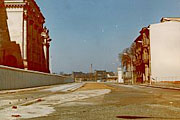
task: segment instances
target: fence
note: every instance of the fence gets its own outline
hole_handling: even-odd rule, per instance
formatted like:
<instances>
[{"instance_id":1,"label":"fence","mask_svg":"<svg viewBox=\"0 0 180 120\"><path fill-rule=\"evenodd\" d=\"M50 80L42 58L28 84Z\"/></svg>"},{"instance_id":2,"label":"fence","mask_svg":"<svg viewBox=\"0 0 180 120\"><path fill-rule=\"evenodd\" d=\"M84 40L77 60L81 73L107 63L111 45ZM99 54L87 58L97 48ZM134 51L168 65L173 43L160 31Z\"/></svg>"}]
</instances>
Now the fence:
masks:
<instances>
[{"instance_id":1,"label":"fence","mask_svg":"<svg viewBox=\"0 0 180 120\"><path fill-rule=\"evenodd\" d=\"M153 77L154 82L168 81L171 82L180 81L180 76L167 76L165 77Z\"/></svg>"},{"instance_id":2,"label":"fence","mask_svg":"<svg viewBox=\"0 0 180 120\"><path fill-rule=\"evenodd\" d=\"M0 65L0 90L17 89L23 88L36 87L48 85L53 85L57 84L70 83L75 81L70 77L66 77L58 75L51 74L39 72L33 71L25 70L14 68L4 66Z\"/></svg>"}]
</instances>

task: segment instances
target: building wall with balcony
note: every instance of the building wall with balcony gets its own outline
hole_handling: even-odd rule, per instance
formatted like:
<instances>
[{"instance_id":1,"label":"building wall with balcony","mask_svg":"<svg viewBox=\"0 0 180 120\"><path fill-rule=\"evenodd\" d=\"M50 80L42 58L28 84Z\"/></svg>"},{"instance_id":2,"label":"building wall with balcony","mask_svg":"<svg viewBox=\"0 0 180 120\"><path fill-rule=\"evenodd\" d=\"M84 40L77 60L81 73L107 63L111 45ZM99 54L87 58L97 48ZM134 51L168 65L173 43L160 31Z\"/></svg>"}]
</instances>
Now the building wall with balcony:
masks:
<instances>
[{"instance_id":1,"label":"building wall with balcony","mask_svg":"<svg viewBox=\"0 0 180 120\"><path fill-rule=\"evenodd\" d=\"M134 75L135 73L136 78L135 81L137 82L144 83L148 83L150 79L150 67L151 69L150 62L150 45L149 32L149 28L145 27L140 31L140 36L135 40L136 46L136 51L135 49L136 54L135 58L136 58L134 62L135 70Z\"/></svg>"},{"instance_id":2,"label":"building wall with balcony","mask_svg":"<svg viewBox=\"0 0 180 120\"><path fill-rule=\"evenodd\" d=\"M127 54L124 56L123 60L125 63L123 67L123 78L126 84L127 83L148 83L150 79L150 67L151 69L150 62L150 44L149 33L149 29L145 27L146 28L142 28L142 31L141 29L140 34L128 49L128 52L127 50L123 51ZM125 60L127 59L124 59L125 57L129 59Z\"/></svg>"}]
</instances>

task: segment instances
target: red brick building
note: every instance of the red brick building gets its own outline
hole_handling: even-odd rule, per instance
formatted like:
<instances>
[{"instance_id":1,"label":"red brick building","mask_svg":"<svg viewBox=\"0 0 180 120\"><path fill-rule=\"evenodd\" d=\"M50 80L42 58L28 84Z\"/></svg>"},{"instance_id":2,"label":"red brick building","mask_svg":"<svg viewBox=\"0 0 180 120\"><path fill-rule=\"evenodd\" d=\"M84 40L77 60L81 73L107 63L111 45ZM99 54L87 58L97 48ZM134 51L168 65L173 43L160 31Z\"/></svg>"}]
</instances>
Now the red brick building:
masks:
<instances>
[{"instance_id":1,"label":"red brick building","mask_svg":"<svg viewBox=\"0 0 180 120\"><path fill-rule=\"evenodd\" d=\"M44 28L45 19L38 6L34 0L4 0L4 8L3 10L1 6L1 13L4 17L3 18L0 22L1 26L6 26L6 31L7 36L3 35L3 39L4 43L1 51L1 55L4 61L0 63L1 64L14 67L23 68L29 70L31 70L45 72L49 73L50 72L49 67L49 52L50 42L51 40L49 36L49 31L45 26ZM6 48L5 52L3 52L4 47L5 48Z\"/></svg>"}]
</instances>

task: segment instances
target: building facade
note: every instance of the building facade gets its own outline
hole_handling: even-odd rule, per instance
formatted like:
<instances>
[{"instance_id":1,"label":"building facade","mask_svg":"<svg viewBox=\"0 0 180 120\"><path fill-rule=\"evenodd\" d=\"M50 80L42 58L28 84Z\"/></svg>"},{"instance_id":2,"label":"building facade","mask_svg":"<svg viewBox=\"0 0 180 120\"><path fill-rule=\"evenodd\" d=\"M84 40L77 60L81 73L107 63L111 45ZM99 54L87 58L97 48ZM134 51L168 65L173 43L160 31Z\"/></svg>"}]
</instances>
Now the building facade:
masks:
<instances>
[{"instance_id":1,"label":"building facade","mask_svg":"<svg viewBox=\"0 0 180 120\"><path fill-rule=\"evenodd\" d=\"M124 77L125 83L132 83L130 84L139 83L148 83L150 82L151 70L151 61L150 46L149 29L148 27L144 27L140 32L140 34L135 40L132 44L131 47L128 48L128 51L122 51L124 52L123 55L125 58L125 54L128 59L130 60L127 60L132 62L128 62L123 60L126 64L125 65L127 69L128 70L124 71ZM127 75L128 73L128 77Z\"/></svg>"},{"instance_id":2,"label":"building facade","mask_svg":"<svg viewBox=\"0 0 180 120\"><path fill-rule=\"evenodd\" d=\"M76 82L89 81L103 82L110 81L117 81L118 77L119 76L115 75L116 74L112 72L108 72L105 70L96 70L93 72L89 73L77 72L73 72L72 75L73 78Z\"/></svg>"},{"instance_id":3,"label":"building facade","mask_svg":"<svg viewBox=\"0 0 180 120\"><path fill-rule=\"evenodd\" d=\"M17 45L18 43L20 47L21 56L23 61L23 65L24 69L38 71L50 73L49 66L49 49L51 38L50 40L49 33L49 29L48 31L46 27L44 27L45 19L38 6L34 0L4 0L7 13L7 21L9 32L10 40L12 41L16 41Z\"/></svg>"},{"instance_id":4,"label":"building facade","mask_svg":"<svg viewBox=\"0 0 180 120\"><path fill-rule=\"evenodd\" d=\"M135 49L134 53L135 51L133 62L133 67L135 68L134 75L135 82L144 83L148 83L150 79L150 69L151 71L150 66L150 44L149 33L149 29L148 27L144 27L140 32L140 34L134 42L135 42Z\"/></svg>"},{"instance_id":5,"label":"building facade","mask_svg":"<svg viewBox=\"0 0 180 120\"><path fill-rule=\"evenodd\" d=\"M95 70L95 74L94 72L95 76L95 80L98 81L106 81L107 79L107 74L106 70Z\"/></svg>"},{"instance_id":6,"label":"building facade","mask_svg":"<svg viewBox=\"0 0 180 120\"><path fill-rule=\"evenodd\" d=\"M8 19L5 5L3 0L0 0L0 64L3 65L14 67L20 68L24 68L22 59L20 49L19 43L18 45L15 41L10 41L10 37L7 23L7 19Z\"/></svg>"},{"instance_id":7,"label":"building facade","mask_svg":"<svg viewBox=\"0 0 180 120\"><path fill-rule=\"evenodd\" d=\"M150 41L151 59L151 78L157 81L180 81L180 53L179 55L180 47L180 18L162 18L161 23L153 24L151 24L149 28L150 30Z\"/></svg>"},{"instance_id":8,"label":"building facade","mask_svg":"<svg viewBox=\"0 0 180 120\"><path fill-rule=\"evenodd\" d=\"M150 83L158 81L180 81L180 74L179 70L180 66L180 53L179 55L180 47L180 18L162 18L161 22L162 23L152 24L147 27L142 28L140 32L140 34L128 49L129 50L126 50L127 48L121 53L121 57L123 74L123 78L125 81L131 79L131 83ZM130 70L132 75L126 76L129 72L129 70ZM128 69L130 68L134 68L132 69ZM124 59L127 58L129 59Z\"/></svg>"},{"instance_id":9,"label":"building facade","mask_svg":"<svg viewBox=\"0 0 180 120\"><path fill-rule=\"evenodd\" d=\"M94 74L92 73L88 73L78 72L74 72L73 71L72 76L75 82L79 82L88 81L94 81L95 79Z\"/></svg>"}]
</instances>

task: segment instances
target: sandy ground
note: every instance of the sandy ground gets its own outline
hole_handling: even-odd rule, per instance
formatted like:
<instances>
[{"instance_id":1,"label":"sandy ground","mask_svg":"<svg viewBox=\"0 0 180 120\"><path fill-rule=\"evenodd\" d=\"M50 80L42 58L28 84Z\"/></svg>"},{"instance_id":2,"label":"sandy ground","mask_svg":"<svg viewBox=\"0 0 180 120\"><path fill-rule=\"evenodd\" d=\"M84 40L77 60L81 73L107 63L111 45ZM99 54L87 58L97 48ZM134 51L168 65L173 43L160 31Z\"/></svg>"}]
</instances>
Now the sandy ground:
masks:
<instances>
[{"instance_id":1,"label":"sandy ground","mask_svg":"<svg viewBox=\"0 0 180 120\"><path fill-rule=\"evenodd\" d=\"M169 120L180 119L180 96L179 91L173 90L155 88L151 88L143 86L122 85L118 84L108 83L88 83L84 84L78 83L74 83L76 84L63 85L47 88L43 90L30 91L24 92L20 94L17 93L0 95L0 101L3 101L3 103L0 107L0 118L3 120L16 120L20 119L37 120L114 120L125 119L158 120L162 120L166 119ZM9 102L9 100L15 102L10 105L3 104ZM17 98L23 98L28 97L28 100L21 99L19 102ZM12 109L12 105L17 105L17 109ZM20 117L12 117L12 115L20 115ZM33 96L33 98L29 98ZM76 90L73 89L76 88Z\"/></svg>"},{"instance_id":2,"label":"sandy ground","mask_svg":"<svg viewBox=\"0 0 180 120\"><path fill-rule=\"evenodd\" d=\"M119 120L127 119L150 120L180 120L180 96L179 91L169 90L164 89L150 88L138 86L124 85L105 83L91 83L86 85L77 91L89 90L93 88L96 90L105 90L102 88L110 88L111 92L103 95L91 97L85 99L81 99L67 102L62 104L58 104L54 107L56 111L46 117L41 117L30 119L31 120Z\"/></svg>"},{"instance_id":3,"label":"sandy ground","mask_svg":"<svg viewBox=\"0 0 180 120\"><path fill-rule=\"evenodd\" d=\"M38 98L34 99L30 99L26 101L20 102L20 101L16 99L12 99L13 97L10 99L9 98L1 101L1 105L0 103L2 109L0 109L0 118L4 120L9 120L26 119L35 118L44 116L44 117L49 115L56 111L55 108L55 106L68 103L69 102L90 98L103 95L108 93L111 92L110 87L107 86L103 84L99 84L91 83L87 84L81 83L73 83L75 84L60 85L49 88L37 90L32 93L32 95L36 95L37 92L44 94L43 96L39 96L38 94ZM5 106L10 102L10 100L12 105L8 105L11 107ZM23 94L19 94L16 92L15 91L16 95L23 96ZM13 109L12 107L14 105L18 108ZM26 91L29 92L29 91L30 90ZM24 90L23 93L25 92Z\"/></svg>"},{"instance_id":4,"label":"sandy ground","mask_svg":"<svg viewBox=\"0 0 180 120\"><path fill-rule=\"evenodd\" d=\"M108 89L112 90L116 89L110 86L108 86L103 83L86 83L84 86L78 89L80 91L84 90L88 90L101 89Z\"/></svg>"}]
</instances>

